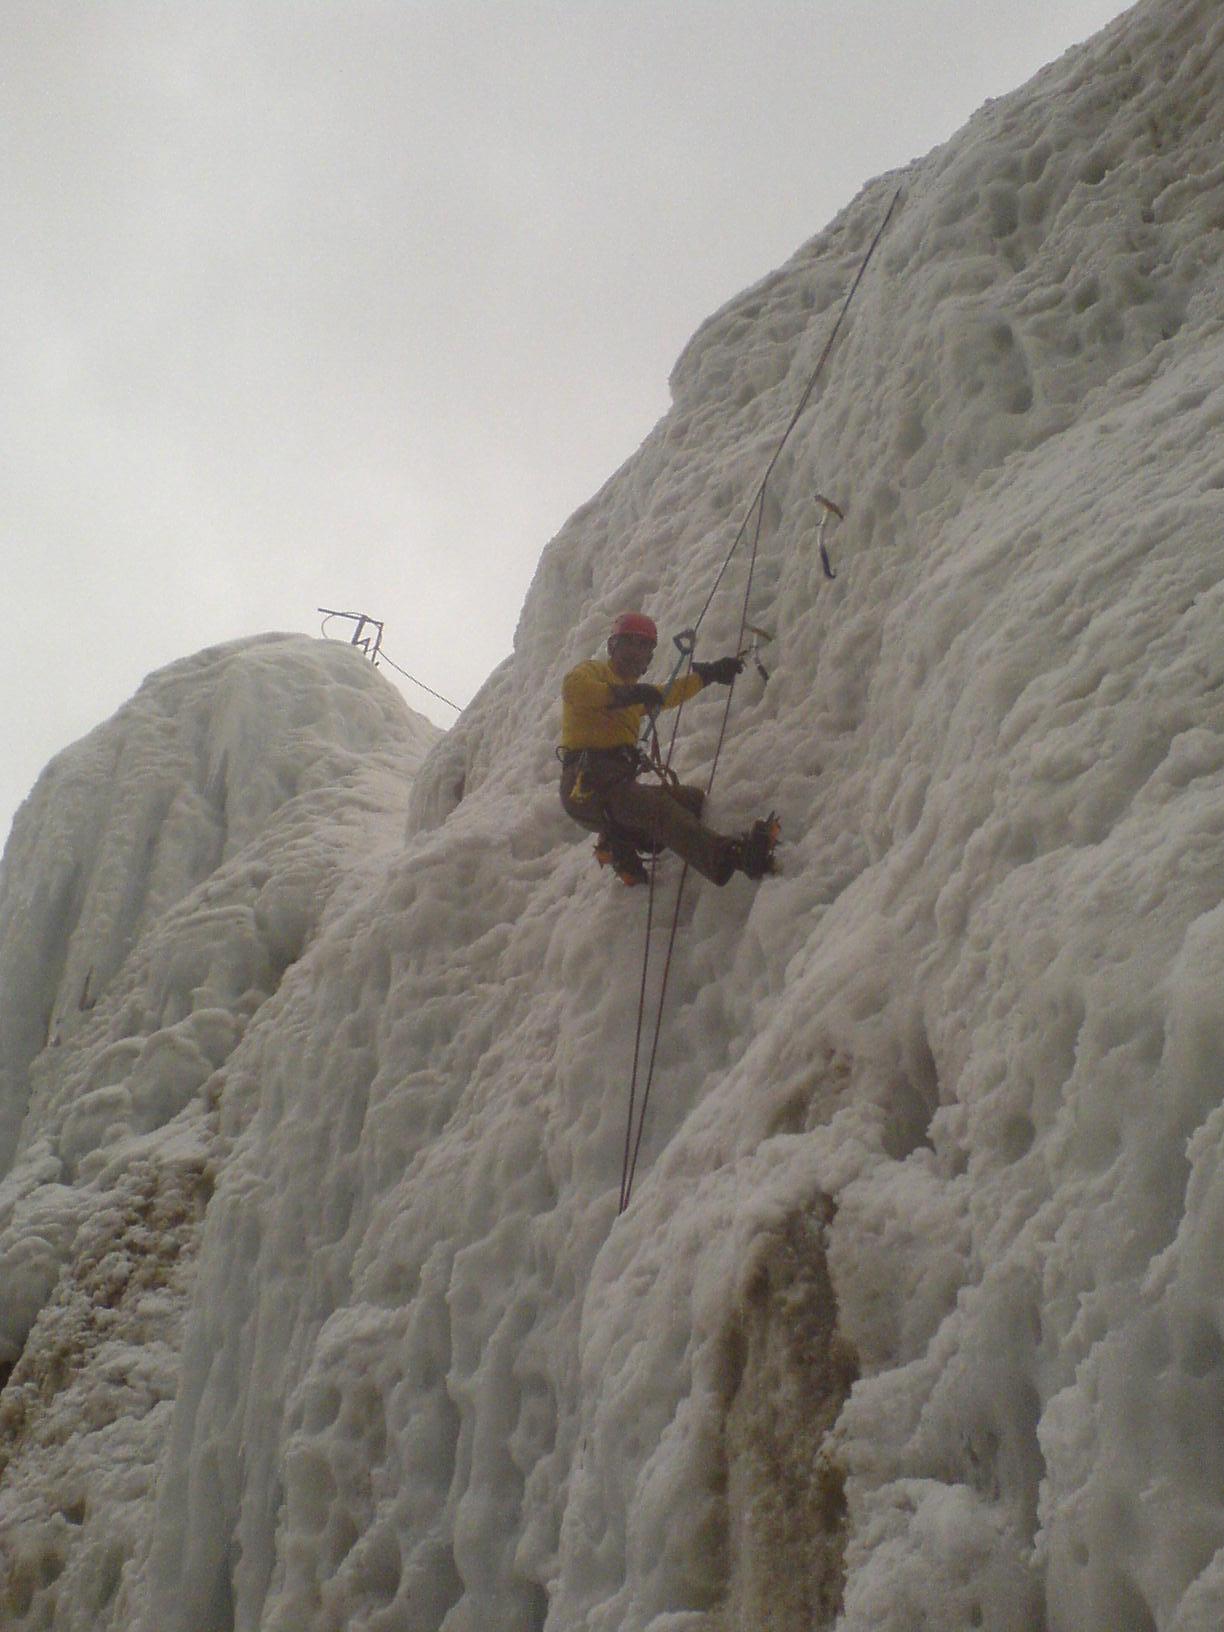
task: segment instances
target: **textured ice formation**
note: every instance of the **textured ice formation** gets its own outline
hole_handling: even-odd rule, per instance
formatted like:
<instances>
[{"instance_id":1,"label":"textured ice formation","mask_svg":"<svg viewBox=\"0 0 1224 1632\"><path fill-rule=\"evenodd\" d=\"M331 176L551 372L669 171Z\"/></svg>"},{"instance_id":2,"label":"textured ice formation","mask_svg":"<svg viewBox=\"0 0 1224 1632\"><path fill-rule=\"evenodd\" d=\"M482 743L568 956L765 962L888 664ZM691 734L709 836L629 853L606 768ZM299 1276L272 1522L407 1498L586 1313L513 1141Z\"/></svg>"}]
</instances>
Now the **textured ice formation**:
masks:
<instances>
[{"instance_id":1,"label":"textured ice formation","mask_svg":"<svg viewBox=\"0 0 1224 1632\"><path fill-rule=\"evenodd\" d=\"M223 1632L686 1632L837 1627L843 1632L1214 1632L1223 1621L1224 1027L1224 317L1224 14L1206 0L1142 4L898 177L881 178L790 262L708 320L675 366L671 413L544 552L509 659L422 762L423 732L351 653L281 640L212 653L156 677L130 707L145 721L127 764L97 734L55 764L16 829L5 866L1 958L9 1167L0 1192L1 1338L12 1373L0 1401L0 1613L6 1626ZM774 804L786 831L779 879L687 889L633 1205L616 1217L646 906L601 875L555 801L554 699L565 668L599 647L612 612L641 604L670 632L696 616L897 182L905 194L825 376L770 482L750 613L776 633L768 685L749 671L737 687L710 816L728 831ZM678 762L694 778L711 760L720 709L701 697L686 711ZM716 656L736 637L745 559L710 605L699 655ZM845 505L830 584L814 550L817 490ZM660 951L679 870L664 862L653 938ZM266 731L304 693L303 740ZM151 705L172 684L171 725Z\"/></svg>"},{"instance_id":2,"label":"textured ice formation","mask_svg":"<svg viewBox=\"0 0 1224 1632\"><path fill-rule=\"evenodd\" d=\"M294 637L267 637L210 650L152 676L129 706L50 765L14 823L0 883L0 1043L8 1140L0 1196L0 1525L3 1531L0 1600L6 1625L110 1625L123 1570L144 1543L149 1502L176 1395L183 1314L191 1294L199 1232L221 1158L214 1127L227 1066L256 1018L314 939L332 891L396 838L410 776L437 733L350 649Z\"/></svg>"}]
</instances>

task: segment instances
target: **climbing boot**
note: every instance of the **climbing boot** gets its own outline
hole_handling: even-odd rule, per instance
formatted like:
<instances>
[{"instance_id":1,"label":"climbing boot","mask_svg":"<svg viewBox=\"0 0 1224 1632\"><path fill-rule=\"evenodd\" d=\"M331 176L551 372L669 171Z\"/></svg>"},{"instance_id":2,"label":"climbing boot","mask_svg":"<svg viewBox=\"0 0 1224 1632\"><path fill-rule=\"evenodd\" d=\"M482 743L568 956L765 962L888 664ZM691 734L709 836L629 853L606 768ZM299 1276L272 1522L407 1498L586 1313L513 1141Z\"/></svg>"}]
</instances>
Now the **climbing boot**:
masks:
<instances>
[{"instance_id":1,"label":"climbing boot","mask_svg":"<svg viewBox=\"0 0 1224 1632\"><path fill-rule=\"evenodd\" d=\"M756 821L748 831L736 843L736 865L749 879L758 880L778 871L774 853L781 831L781 825L775 813L771 812L767 817Z\"/></svg>"},{"instance_id":2,"label":"climbing boot","mask_svg":"<svg viewBox=\"0 0 1224 1632\"><path fill-rule=\"evenodd\" d=\"M605 834L600 834L597 838L594 853L600 867L611 866L622 883L629 887L649 883L649 874L636 849L625 842Z\"/></svg>"}]
</instances>

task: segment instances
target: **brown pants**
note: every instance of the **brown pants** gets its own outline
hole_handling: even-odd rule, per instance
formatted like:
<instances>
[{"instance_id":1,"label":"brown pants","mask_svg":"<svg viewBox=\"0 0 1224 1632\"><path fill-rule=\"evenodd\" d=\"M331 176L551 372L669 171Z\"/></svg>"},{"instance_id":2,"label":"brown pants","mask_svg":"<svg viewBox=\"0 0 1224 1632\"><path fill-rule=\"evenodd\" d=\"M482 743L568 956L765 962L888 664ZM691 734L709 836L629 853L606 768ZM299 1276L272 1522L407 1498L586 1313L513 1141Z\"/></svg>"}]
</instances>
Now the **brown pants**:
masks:
<instances>
[{"instance_id":1,"label":"brown pants","mask_svg":"<svg viewBox=\"0 0 1224 1632\"><path fill-rule=\"evenodd\" d=\"M638 784L633 766L619 756L590 753L584 763L573 762L563 768L560 789L561 803L569 816L593 832L616 828L641 847L655 842L673 851L715 884L726 885L735 870L733 841L704 826L698 819L705 799L702 790L694 787Z\"/></svg>"}]
</instances>

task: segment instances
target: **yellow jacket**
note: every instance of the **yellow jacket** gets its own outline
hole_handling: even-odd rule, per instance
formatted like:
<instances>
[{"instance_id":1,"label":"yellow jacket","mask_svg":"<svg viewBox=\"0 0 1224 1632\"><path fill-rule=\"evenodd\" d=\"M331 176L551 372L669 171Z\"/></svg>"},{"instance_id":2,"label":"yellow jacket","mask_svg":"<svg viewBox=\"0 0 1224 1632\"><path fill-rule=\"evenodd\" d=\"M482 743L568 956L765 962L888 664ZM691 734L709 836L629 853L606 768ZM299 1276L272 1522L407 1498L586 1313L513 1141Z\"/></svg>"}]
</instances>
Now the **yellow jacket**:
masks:
<instances>
[{"instance_id":1,"label":"yellow jacket","mask_svg":"<svg viewBox=\"0 0 1224 1632\"><path fill-rule=\"evenodd\" d=\"M567 749L633 747L637 742L645 709L640 703L615 708L610 700L612 687L633 684L618 677L609 661L592 659L579 665L567 674L562 685L562 713L561 746ZM703 689L703 682L696 674L690 673L675 679L665 695L663 708L675 708Z\"/></svg>"}]
</instances>

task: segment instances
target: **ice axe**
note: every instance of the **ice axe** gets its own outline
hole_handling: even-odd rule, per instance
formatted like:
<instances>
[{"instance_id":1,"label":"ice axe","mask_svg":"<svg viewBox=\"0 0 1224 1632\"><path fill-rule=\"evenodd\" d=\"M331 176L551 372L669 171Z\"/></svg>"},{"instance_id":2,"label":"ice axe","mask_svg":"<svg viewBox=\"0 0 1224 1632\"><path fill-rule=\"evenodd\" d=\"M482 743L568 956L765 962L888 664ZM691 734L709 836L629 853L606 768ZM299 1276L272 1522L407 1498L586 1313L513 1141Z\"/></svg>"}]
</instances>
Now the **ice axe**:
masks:
<instances>
[{"instance_id":1,"label":"ice axe","mask_svg":"<svg viewBox=\"0 0 1224 1632\"><path fill-rule=\"evenodd\" d=\"M816 532L817 541L822 567L826 578L832 581L836 578L824 540L824 533L831 517L835 516L838 520L845 521L845 512L841 507L822 494L818 492L813 496L820 509Z\"/></svg>"},{"instance_id":2,"label":"ice axe","mask_svg":"<svg viewBox=\"0 0 1224 1632\"><path fill-rule=\"evenodd\" d=\"M768 682L770 676L760 657L761 646L773 640L774 636L771 632L751 624L745 624L745 630L754 637L750 644L736 654L740 659L751 658L763 682Z\"/></svg>"}]
</instances>

